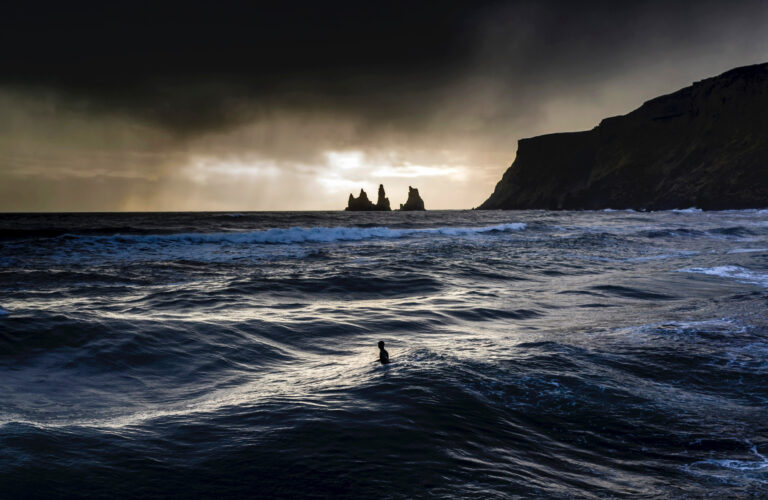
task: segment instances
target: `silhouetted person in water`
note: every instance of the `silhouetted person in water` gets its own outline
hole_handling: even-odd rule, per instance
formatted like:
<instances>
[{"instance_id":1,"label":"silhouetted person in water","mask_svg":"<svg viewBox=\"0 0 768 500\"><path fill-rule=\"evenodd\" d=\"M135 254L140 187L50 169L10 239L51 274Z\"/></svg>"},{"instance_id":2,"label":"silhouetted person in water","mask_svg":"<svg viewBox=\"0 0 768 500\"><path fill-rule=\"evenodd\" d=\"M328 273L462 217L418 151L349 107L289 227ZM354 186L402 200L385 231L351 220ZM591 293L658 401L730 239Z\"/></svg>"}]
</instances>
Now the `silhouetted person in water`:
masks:
<instances>
[{"instance_id":1,"label":"silhouetted person in water","mask_svg":"<svg viewBox=\"0 0 768 500\"><path fill-rule=\"evenodd\" d=\"M383 341L379 341L378 346L380 351L379 358L381 364L386 364L390 363L389 355L388 353L384 348L385 343Z\"/></svg>"}]
</instances>

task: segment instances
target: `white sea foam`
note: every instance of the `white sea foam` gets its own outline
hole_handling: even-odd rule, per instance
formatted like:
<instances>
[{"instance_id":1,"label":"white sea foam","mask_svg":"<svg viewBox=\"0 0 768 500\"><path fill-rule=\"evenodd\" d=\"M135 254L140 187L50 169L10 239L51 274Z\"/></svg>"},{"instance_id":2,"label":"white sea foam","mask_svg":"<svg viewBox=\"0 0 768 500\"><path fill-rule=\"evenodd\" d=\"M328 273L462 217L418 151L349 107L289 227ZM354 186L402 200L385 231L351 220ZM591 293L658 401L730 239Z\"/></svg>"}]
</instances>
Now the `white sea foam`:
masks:
<instances>
[{"instance_id":1,"label":"white sea foam","mask_svg":"<svg viewBox=\"0 0 768 500\"><path fill-rule=\"evenodd\" d=\"M730 254L751 253L762 252L768 252L768 248L737 248L731 250L726 253Z\"/></svg>"},{"instance_id":2,"label":"white sea foam","mask_svg":"<svg viewBox=\"0 0 768 500\"><path fill-rule=\"evenodd\" d=\"M739 266L720 266L709 268L688 268L680 270L682 272L696 273L734 279L741 282L768 286L768 274L756 272Z\"/></svg>"},{"instance_id":3,"label":"white sea foam","mask_svg":"<svg viewBox=\"0 0 768 500\"><path fill-rule=\"evenodd\" d=\"M758 460L713 459L707 459L692 463L690 468L694 469L703 467L707 468L711 467L742 471L755 471L768 468L768 458L759 452L754 444L748 440L746 440L752 452Z\"/></svg>"},{"instance_id":4,"label":"white sea foam","mask_svg":"<svg viewBox=\"0 0 768 500\"><path fill-rule=\"evenodd\" d=\"M703 212L703 210L699 208L693 207L688 207L690 208L682 209L672 209L671 212L678 213L683 213L690 214L699 213Z\"/></svg>"},{"instance_id":5,"label":"white sea foam","mask_svg":"<svg viewBox=\"0 0 768 500\"><path fill-rule=\"evenodd\" d=\"M350 227L317 227L307 228L303 227L279 228L249 232L231 233L188 233L157 235L125 235L103 236L88 236L66 235L70 237L105 242L136 243L172 243L176 242L189 243L248 244L283 244L316 242L354 241L376 239L393 239L429 235L436 235L465 237L484 233L518 231L526 229L525 223L509 223L490 226L476 227L447 227L412 229L393 229L386 227L372 227L368 228Z\"/></svg>"}]
</instances>

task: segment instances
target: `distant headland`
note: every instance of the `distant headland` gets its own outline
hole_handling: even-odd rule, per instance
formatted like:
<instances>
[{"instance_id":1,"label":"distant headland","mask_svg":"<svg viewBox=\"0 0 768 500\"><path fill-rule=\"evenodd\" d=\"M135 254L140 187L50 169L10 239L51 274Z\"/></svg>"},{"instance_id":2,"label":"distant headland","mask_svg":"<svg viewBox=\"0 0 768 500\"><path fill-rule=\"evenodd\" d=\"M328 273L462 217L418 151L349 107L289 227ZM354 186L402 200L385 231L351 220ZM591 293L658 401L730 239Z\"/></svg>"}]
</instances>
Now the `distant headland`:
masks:
<instances>
[{"instance_id":1,"label":"distant headland","mask_svg":"<svg viewBox=\"0 0 768 500\"><path fill-rule=\"evenodd\" d=\"M671 94L652 99L627 115L605 118L595 129L580 132L551 134L520 140L515 160L505 173L492 194L478 209L585 209L622 208L660 210L695 206L706 210L759 208L768 207L768 63L734 69L712 78L705 79Z\"/></svg>"},{"instance_id":2,"label":"distant headland","mask_svg":"<svg viewBox=\"0 0 768 500\"><path fill-rule=\"evenodd\" d=\"M369 199L366 192L361 188L358 198L351 194L349 195L348 204L345 211L391 211L390 203L385 193L384 187L380 184L378 191L378 198L375 204ZM408 198L405 204L400 204L399 211L424 211L425 207L424 202L420 196L418 190L409 186L409 191Z\"/></svg>"}]
</instances>

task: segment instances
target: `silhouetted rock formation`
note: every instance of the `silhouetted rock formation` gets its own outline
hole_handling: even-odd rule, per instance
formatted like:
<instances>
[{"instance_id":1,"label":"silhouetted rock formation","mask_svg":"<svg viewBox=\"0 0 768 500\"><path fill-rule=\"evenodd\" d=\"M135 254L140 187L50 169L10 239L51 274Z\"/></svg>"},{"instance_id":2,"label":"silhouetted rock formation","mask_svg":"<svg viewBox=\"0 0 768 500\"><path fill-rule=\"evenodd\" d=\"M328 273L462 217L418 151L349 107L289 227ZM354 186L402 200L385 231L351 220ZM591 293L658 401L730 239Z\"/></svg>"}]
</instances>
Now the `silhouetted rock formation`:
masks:
<instances>
[{"instance_id":1,"label":"silhouetted rock formation","mask_svg":"<svg viewBox=\"0 0 768 500\"><path fill-rule=\"evenodd\" d=\"M408 198L405 204L400 204L400 211L424 211L425 207L424 202L420 196L418 190L409 186L409 191Z\"/></svg>"},{"instance_id":2,"label":"silhouetted rock formation","mask_svg":"<svg viewBox=\"0 0 768 500\"><path fill-rule=\"evenodd\" d=\"M591 131L553 134L519 140L516 160L504 174L491 196L478 209L581 209L626 208L656 210L696 206L705 209L732 209L768 207L768 63L732 69L719 76L703 80L676 92L650 100L629 114L605 119Z\"/></svg>"},{"instance_id":3,"label":"silhouetted rock formation","mask_svg":"<svg viewBox=\"0 0 768 500\"><path fill-rule=\"evenodd\" d=\"M349 194L348 205L345 210L350 211L371 211L376 210L376 206L369 200L367 194L362 188L359 195L356 199L353 194Z\"/></svg>"},{"instance_id":4,"label":"silhouetted rock formation","mask_svg":"<svg viewBox=\"0 0 768 500\"><path fill-rule=\"evenodd\" d=\"M378 192L378 199L376 204L373 204L369 199L365 191L362 188L359 195L356 199L352 194L349 194L348 205L345 210L348 211L391 211L389 199L385 197L384 185L380 185Z\"/></svg>"},{"instance_id":5,"label":"silhouetted rock formation","mask_svg":"<svg viewBox=\"0 0 768 500\"><path fill-rule=\"evenodd\" d=\"M389 199L385 195L385 191L383 185L384 184L380 184L378 191L378 197L376 205L377 210L387 211L391 211Z\"/></svg>"}]
</instances>

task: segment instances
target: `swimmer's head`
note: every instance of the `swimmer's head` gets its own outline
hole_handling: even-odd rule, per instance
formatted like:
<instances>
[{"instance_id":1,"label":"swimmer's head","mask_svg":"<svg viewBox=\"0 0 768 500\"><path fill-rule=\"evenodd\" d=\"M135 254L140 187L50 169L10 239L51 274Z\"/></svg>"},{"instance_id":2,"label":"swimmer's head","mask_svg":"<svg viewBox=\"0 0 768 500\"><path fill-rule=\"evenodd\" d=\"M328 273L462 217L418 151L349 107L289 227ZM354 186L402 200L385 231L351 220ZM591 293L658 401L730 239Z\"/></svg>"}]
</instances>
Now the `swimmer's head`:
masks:
<instances>
[{"instance_id":1,"label":"swimmer's head","mask_svg":"<svg viewBox=\"0 0 768 500\"><path fill-rule=\"evenodd\" d=\"M383 349L385 344L384 341L379 341L378 344L379 349Z\"/></svg>"}]
</instances>

